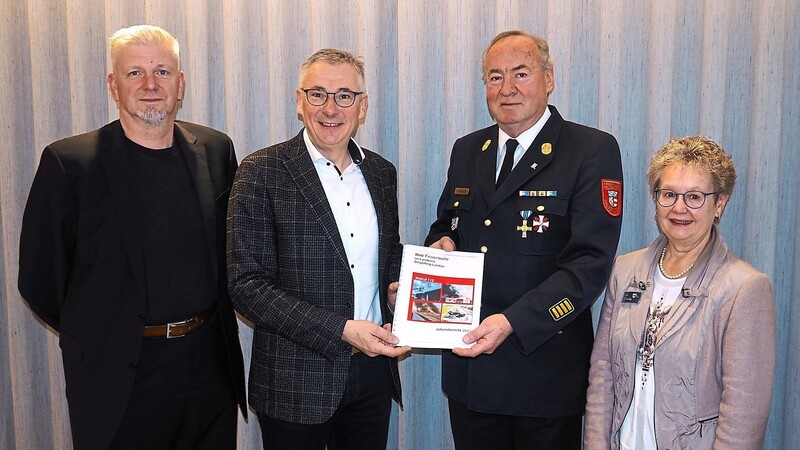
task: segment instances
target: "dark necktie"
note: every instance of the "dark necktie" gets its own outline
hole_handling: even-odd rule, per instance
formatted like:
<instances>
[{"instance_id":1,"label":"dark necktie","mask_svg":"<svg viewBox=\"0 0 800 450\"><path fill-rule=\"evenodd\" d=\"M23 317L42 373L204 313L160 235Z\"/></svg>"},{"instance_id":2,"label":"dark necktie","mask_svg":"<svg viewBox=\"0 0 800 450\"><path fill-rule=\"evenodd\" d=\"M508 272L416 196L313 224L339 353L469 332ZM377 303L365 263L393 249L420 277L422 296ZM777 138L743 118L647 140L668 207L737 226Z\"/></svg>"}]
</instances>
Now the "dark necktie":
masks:
<instances>
[{"instance_id":1,"label":"dark necktie","mask_svg":"<svg viewBox=\"0 0 800 450\"><path fill-rule=\"evenodd\" d=\"M506 141L506 151L505 156L503 162L501 166L500 172L496 182L496 188L499 188L500 186L506 179L512 170L515 152L519 143L514 139L510 139Z\"/></svg>"}]
</instances>

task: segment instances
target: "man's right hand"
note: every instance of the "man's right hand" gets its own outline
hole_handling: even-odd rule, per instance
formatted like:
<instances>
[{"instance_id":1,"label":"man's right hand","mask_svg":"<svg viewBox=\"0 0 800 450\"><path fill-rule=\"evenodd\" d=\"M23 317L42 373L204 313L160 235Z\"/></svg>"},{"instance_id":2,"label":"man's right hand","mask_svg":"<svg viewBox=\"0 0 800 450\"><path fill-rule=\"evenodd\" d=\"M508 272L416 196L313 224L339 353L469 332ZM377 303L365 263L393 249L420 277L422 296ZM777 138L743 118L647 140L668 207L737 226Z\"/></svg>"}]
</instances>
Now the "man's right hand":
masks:
<instances>
[{"instance_id":1,"label":"man's right hand","mask_svg":"<svg viewBox=\"0 0 800 450\"><path fill-rule=\"evenodd\" d=\"M435 248L440 249L447 251L452 251L456 250L456 244L449 236L444 236L438 240L430 245L431 248Z\"/></svg>"}]
</instances>

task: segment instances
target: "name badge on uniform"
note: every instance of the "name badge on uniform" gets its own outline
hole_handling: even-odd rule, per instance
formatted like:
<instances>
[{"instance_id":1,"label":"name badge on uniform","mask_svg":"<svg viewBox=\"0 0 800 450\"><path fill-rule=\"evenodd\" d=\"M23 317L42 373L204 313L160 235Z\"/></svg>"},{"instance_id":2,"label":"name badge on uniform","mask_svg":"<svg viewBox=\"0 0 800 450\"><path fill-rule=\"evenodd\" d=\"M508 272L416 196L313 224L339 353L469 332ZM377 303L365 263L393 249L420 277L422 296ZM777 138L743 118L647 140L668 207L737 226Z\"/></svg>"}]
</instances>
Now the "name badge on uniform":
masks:
<instances>
[{"instance_id":1,"label":"name badge on uniform","mask_svg":"<svg viewBox=\"0 0 800 450\"><path fill-rule=\"evenodd\" d=\"M623 303L629 303L638 304L641 298L642 293L634 291L624 292Z\"/></svg>"},{"instance_id":2,"label":"name badge on uniform","mask_svg":"<svg viewBox=\"0 0 800 450\"><path fill-rule=\"evenodd\" d=\"M456 187L454 191L454 195L468 195L470 190L468 187Z\"/></svg>"}]
</instances>

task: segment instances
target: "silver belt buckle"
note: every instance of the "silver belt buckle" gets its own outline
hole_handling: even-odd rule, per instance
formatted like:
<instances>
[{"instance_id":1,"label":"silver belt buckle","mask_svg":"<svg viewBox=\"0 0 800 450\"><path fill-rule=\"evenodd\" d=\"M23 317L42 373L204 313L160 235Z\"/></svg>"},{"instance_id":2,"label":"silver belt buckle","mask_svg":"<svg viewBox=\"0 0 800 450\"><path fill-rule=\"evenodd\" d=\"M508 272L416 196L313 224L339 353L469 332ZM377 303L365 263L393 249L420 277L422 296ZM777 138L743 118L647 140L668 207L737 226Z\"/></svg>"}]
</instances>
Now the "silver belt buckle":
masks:
<instances>
[{"instance_id":1,"label":"silver belt buckle","mask_svg":"<svg viewBox=\"0 0 800 450\"><path fill-rule=\"evenodd\" d=\"M166 339L167 338L168 339L184 337L186 335L172 335L171 332L172 328L187 324L191 322L196 318L193 317L191 318L183 321L171 323L167 323Z\"/></svg>"}]
</instances>

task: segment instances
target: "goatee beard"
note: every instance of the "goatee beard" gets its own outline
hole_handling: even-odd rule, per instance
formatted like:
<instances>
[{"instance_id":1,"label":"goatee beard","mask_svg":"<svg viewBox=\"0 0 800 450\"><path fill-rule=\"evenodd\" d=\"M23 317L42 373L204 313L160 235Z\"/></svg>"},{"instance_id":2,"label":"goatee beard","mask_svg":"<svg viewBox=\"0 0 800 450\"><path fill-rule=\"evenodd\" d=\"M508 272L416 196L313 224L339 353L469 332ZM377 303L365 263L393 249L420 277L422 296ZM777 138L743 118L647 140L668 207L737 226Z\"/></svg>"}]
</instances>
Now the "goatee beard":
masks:
<instances>
[{"instance_id":1,"label":"goatee beard","mask_svg":"<svg viewBox=\"0 0 800 450\"><path fill-rule=\"evenodd\" d=\"M167 112L163 111L158 111L152 108L148 108L147 110L137 112L136 116L142 120L147 128L157 128L161 126L165 121L167 117Z\"/></svg>"}]
</instances>

